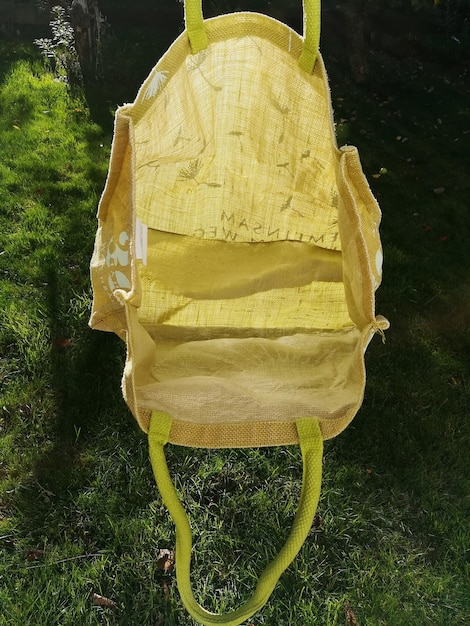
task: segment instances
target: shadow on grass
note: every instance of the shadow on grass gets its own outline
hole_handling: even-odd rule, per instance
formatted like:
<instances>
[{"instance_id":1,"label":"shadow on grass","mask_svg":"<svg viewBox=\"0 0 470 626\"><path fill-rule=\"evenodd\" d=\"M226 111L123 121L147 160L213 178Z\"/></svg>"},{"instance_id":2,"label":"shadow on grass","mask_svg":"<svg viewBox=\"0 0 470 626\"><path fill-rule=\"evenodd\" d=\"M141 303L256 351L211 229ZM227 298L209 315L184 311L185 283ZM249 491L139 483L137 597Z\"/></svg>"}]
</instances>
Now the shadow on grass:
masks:
<instances>
[{"instance_id":1,"label":"shadow on grass","mask_svg":"<svg viewBox=\"0 0 470 626\"><path fill-rule=\"evenodd\" d=\"M51 362L46 366L52 373L50 392L53 396L55 409L47 421L47 438L49 442L43 454L38 450L33 461L26 487L18 490L15 500L15 508L21 512L19 523L26 535L37 541L46 538L48 543L57 544L64 540L63 534L74 533L70 520L78 494L85 492L96 482L96 454L108 445L106 437L117 432L124 438L135 435L135 429L120 394L120 380L122 372L123 351L118 338L104 333L96 333L87 327L86 309L79 323L71 321L64 312L64 303L73 297L69 285L64 285L64 274L60 261L57 267L49 268L49 313L50 333L53 340L50 355ZM94 537L90 547L96 546Z\"/></svg>"}]
</instances>

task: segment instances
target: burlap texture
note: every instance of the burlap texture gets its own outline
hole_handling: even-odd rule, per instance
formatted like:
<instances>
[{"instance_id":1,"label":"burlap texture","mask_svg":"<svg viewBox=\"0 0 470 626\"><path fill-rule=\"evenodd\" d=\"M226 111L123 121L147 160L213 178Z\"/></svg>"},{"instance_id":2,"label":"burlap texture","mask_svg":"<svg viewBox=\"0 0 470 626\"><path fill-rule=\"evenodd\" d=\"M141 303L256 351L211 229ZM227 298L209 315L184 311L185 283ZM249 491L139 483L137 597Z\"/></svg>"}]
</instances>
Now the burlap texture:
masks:
<instances>
[{"instance_id":1,"label":"burlap texture","mask_svg":"<svg viewBox=\"0 0 470 626\"><path fill-rule=\"evenodd\" d=\"M92 265L94 296L92 327L115 332L127 342L128 353L122 389L130 408L145 432L152 410L167 412L174 418L169 441L183 445L210 447L261 446L297 443L294 420L308 415L319 419L324 438L335 436L351 421L362 402L365 382L364 353L374 332L389 325L375 314L375 292L381 281L382 253L378 230L381 214L364 176L355 147L337 148L327 76L319 53L312 74L299 68L302 40L292 29L266 16L242 12L205 21L208 47L192 55L187 35L183 34L161 59L142 86L134 103L118 109L109 175L99 210L99 225Z\"/></svg>"}]
</instances>

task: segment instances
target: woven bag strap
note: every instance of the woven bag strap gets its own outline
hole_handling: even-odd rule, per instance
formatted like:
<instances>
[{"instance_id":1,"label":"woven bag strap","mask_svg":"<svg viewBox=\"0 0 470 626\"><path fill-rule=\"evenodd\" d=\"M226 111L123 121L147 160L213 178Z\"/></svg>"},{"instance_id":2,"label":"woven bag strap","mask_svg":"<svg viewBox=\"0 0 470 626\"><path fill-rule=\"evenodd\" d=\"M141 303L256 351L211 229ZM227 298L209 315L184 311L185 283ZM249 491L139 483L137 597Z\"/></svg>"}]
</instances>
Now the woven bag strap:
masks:
<instances>
[{"instance_id":1,"label":"woven bag strap","mask_svg":"<svg viewBox=\"0 0 470 626\"><path fill-rule=\"evenodd\" d=\"M157 485L163 500L176 526L176 575L178 587L184 606L190 615L200 623L206 626L222 625L227 626L237 626L250 617L267 602L280 576L293 560L304 543L312 524L320 494L323 442L318 420L310 418L302 418L296 422L303 462L303 479L299 505L289 537L277 556L268 565L260 576L252 597L243 605L235 611L220 615L209 612L199 605L192 592L190 576L192 541L192 534L188 518L176 491L169 473L164 452L164 445L168 442L172 419L168 414L154 411L152 415L148 437L151 461Z\"/></svg>"},{"instance_id":2,"label":"woven bag strap","mask_svg":"<svg viewBox=\"0 0 470 626\"><path fill-rule=\"evenodd\" d=\"M321 0L303 0L304 22L304 39L302 51L299 60L299 67L312 74L318 52L320 35L320 24ZM190 42L192 53L195 54L205 49L208 44L207 35L205 30L202 9L202 0L184 0L186 28Z\"/></svg>"}]
</instances>

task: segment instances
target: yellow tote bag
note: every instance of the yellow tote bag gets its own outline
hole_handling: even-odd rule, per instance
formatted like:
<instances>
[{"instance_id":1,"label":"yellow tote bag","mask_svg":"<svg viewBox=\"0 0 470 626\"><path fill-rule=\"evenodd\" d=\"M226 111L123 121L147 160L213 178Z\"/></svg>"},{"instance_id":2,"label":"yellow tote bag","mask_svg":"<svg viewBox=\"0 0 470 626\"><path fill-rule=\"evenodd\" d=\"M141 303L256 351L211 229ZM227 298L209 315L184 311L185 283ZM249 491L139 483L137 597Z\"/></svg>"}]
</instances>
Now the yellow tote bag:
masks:
<instances>
[{"instance_id":1,"label":"yellow tote bag","mask_svg":"<svg viewBox=\"0 0 470 626\"><path fill-rule=\"evenodd\" d=\"M176 576L182 600L189 613L201 624L239 625L266 603L280 575L293 560L309 532L320 493L322 442L344 430L362 403L365 384L364 353L374 333L388 329L388 321L375 314L375 291L381 282L382 252L379 235L380 211L363 174L357 151L353 146L337 148L327 77L318 47L320 27L320 0L304 0L304 38L271 17L243 12L203 20L201 0L185 0L186 29L157 63L133 102L118 109L108 177L99 208L96 241L91 267L94 296L91 327L117 333L128 345L123 380L123 395L142 429L148 434L151 459L158 487L176 525ZM287 543L261 576L252 597L240 609L225 615L210 614L196 602L190 584L191 528L168 473L164 453L165 444L210 448L300 445L303 459L303 486L297 514Z\"/></svg>"}]
</instances>

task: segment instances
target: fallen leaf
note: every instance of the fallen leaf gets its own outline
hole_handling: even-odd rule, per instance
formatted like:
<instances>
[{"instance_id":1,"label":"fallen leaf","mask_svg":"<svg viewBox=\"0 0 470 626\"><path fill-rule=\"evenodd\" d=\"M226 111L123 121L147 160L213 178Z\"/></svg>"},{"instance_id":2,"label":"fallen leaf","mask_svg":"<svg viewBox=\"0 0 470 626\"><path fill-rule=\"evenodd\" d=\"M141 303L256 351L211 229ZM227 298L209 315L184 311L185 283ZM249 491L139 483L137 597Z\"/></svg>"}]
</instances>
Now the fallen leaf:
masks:
<instances>
[{"instance_id":1,"label":"fallen leaf","mask_svg":"<svg viewBox=\"0 0 470 626\"><path fill-rule=\"evenodd\" d=\"M54 341L55 345L61 348L65 349L70 347L72 342L71 339L65 338L56 338Z\"/></svg>"},{"instance_id":2,"label":"fallen leaf","mask_svg":"<svg viewBox=\"0 0 470 626\"><path fill-rule=\"evenodd\" d=\"M15 125L13 125L13 127L14 129L19 131L20 130L21 130L19 126Z\"/></svg>"},{"instance_id":3,"label":"fallen leaf","mask_svg":"<svg viewBox=\"0 0 470 626\"><path fill-rule=\"evenodd\" d=\"M29 418L33 416L34 412L34 408L33 408L32 404L26 403L24 403L20 405L19 410L21 417L25 418Z\"/></svg>"},{"instance_id":4,"label":"fallen leaf","mask_svg":"<svg viewBox=\"0 0 470 626\"><path fill-rule=\"evenodd\" d=\"M170 598L170 590L169 586L166 581L167 580L162 579L161 582L161 586L163 591L164 599L165 602L169 602Z\"/></svg>"},{"instance_id":5,"label":"fallen leaf","mask_svg":"<svg viewBox=\"0 0 470 626\"><path fill-rule=\"evenodd\" d=\"M383 167L381 167L378 173L372 174L373 179L377 179L384 175L386 175L388 172L387 168Z\"/></svg>"},{"instance_id":6,"label":"fallen leaf","mask_svg":"<svg viewBox=\"0 0 470 626\"><path fill-rule=\"evenodd\" d=\"M167 573L174 567L174 563L175 559L173 550L164 549L160 549L159 552L157 562L157 567Z\"/></svg>"},{"instance_id":7,"label":"fallen leaf","mask_svg":"<svg viewBox=\"0 0 470 626\"><path fill-rule=\"evenodd\" d=\"M345 601L344 606L346 621L346 626L359 626L359 624L353 611L348 601Z\"/></svg>"},{"instance_id":8,"label":"fallen leaf","mask_svg":"<svg viewBox=\"0 0 470 626\"><path fill-rule=\"evenodd\" d=\"M314 517L313 523L313 527L318 530L322 528L323 518L318 514L317 513Z\"/></svg>"},{"instance_id":9,"label":"fallen leaf","mask_svg":"<svg viewBox=\"0 0 470 626\"><path fill-rule=\"evenodd\" d=\"M107 598L96 593L92 593L92 604L96 606L102 606L106 608L111 608L115 607L115 602L114 602L108 598Z\"/></svg>"},{"instance_id":10,"label":"fallen leaf","mask_svg":"<svg viewBox=\"0 0 470 626\"><path fill-rule=\"evenodd\" d=\"M44 550L38 549L32 549L27 552L27 553L26 557L28 561L34 561L39 559L43 557L44 555Z\"/></svg>"}]
</instances>

